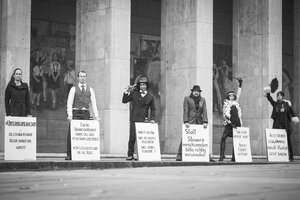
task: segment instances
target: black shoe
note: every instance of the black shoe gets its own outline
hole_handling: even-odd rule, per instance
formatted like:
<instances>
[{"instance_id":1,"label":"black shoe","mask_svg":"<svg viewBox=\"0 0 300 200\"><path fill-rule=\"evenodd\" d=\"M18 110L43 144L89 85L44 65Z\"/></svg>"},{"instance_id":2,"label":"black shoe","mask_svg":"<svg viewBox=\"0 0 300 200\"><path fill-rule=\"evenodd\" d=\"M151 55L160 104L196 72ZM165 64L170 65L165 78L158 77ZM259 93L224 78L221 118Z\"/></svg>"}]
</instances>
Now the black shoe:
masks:
<instances>
[{"instance_id":1,"label":"black shoe","mask_svg":"<svg viewBox=\"0 0 300 200\"><path fill-rule=\"evenodd\" d=\"M225 159L225 155L220 155L219 161L223 161Z\"/></svg>"},{"instance_id":2,"label":"black shoe","mask_svg":"<svg viewBox=\"0 0 300 200\"><path fill-rule=\"evenodd\" d=\"M235 158L232 158L231 161L234 162L235 162Z\"/></svg>"},{"instance_id":3,"label":"black shoe","mask_svg":"<svg viewBox=\"0 0 300 200\"><path fill-rule=\"evenodd\" d=\"M182 156L177 156L176 159L176 161L182 161Z\"/></svg>"},{"instance_id":4,"label":"black shoe","mask_svg":"<svg viewBox=\"0 0 300 200\"><path fill-rule=\"evenodd\" d=\"M129 156L125 159L128 161L135 160L134 156Z\"/></svg>"},{"instance_id":5,"label":"black shoe","mask_svg":"<svg viewBox=\"0 0 300 200\"><path fill-rule=\"evenodd\" d=\"M71 156L69 155L64 159L67 160L71 160Z\"/></svg>"},{"instance_id":6,"label":"black shoe","mask_svg":"<svg viewBox=\"0 0 300 200\"><path fill-rule=\"evenodd\" d=\"M289 162L294 162L294 158L289 158Z\"/></svg>"}]
</instances>

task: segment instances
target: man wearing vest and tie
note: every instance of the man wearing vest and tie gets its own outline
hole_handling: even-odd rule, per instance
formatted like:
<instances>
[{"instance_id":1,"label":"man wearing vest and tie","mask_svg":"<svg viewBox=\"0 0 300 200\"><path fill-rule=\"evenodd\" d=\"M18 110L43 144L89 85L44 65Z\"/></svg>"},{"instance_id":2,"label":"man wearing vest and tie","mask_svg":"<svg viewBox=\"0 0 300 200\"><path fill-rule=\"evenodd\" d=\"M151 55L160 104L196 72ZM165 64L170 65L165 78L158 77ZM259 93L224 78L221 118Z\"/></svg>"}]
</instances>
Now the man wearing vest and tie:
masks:
<instances>
[{"instance_id":1,"label":"man wearing vest and tie","mask_svg":"<svg viewBox=\"0 0 300 200\"><path fill-rule=\"evenodd\" d=\"M78 74L78 81L79 81L78 85L72 87L69 93L68 97L67 106L67 110L68 120L71 121L72 119L83 120L89 120L91 115L90 110L90 105L91 105L93 113L94 113L94 119L99 120L100 120L99 117L96 103L95 94L92 88L86 85L86 75L87 75L85 71L79 71ZM69 128L67 140L67 155L66 160L71 160L71 141L70 126Z\"/></svg>"},{"instance_id":2,"label":"man wearing vest and tie","mask_svg":"<svg viewBox=\"0 0 300 200\"><path fill-rule=\"evenodd\" d=\"M154 98L147 90L148 88L148 82L147 77L138 77L137 83L133 86L129 86L123 94L122 103L126 103L131 102L130 126L130 133L128 145L128 156L125 160L135 160L134 155L134 147L136 139L135 122L149 122L148 116L149 114L149 108L151 112L150 117L150 123L155 123L156 107L155 109Z\"/></svg>"}]
</instances>

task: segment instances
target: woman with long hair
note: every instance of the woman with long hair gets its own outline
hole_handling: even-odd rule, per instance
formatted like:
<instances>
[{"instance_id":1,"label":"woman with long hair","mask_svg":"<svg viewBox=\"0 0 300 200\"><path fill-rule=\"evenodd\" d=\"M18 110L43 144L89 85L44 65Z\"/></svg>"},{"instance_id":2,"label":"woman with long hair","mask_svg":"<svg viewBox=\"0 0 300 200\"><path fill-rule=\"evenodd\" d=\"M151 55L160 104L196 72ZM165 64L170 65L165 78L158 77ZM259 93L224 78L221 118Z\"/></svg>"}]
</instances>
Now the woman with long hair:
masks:
<instances>
[{"instance_id":1,"label":"woman with long hair","mask_svg":"<svg viewBox=\"0 0 300 200\"><path fill-rule=\"evenodd\" d=\"M13 73L11 77L11 79L6 88L5 93L5 103L6 115L9 116L27 116L31 115L30 100L29 90L28 85L27 83L22 82L22 71L20 68L16 68Z\"/></svg>"}]
</instances>

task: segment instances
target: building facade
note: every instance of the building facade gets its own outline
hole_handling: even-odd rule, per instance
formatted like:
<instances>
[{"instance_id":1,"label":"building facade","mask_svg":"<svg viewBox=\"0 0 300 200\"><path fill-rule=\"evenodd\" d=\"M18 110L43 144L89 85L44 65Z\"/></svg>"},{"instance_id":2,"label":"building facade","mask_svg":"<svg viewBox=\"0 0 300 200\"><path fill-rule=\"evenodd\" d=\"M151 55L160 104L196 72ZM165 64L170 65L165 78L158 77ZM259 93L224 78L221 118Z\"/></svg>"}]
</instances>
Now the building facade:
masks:
<instances>
[{"instance_id":1,"label":"building facade","mask_svg":"<svg viewBox=\"0 0 300 200\"><path fill-rule=\"evenodd\" d=\"M44 76L39 100L35 98L33 102L33 116L37 116L37 153L66 153L66 140L68 128L66 117L66 101L68 92L66 82L66 76L70 67L76 71L83 70L87 72L88 84L94 88L101 120L100 125L101 153L126 153L129 134L129 106L121 102L123 90L128 84L132 83L139 74L147 75L150 81L151 91L155 97L160 135L161 153L176 153L180 141L184 96L188 96L193 85L199 84L207 101L212 154L218 155L220 139L222 134L222 103L227 90L236 90L237 86L236 76L244 79L241 101L243 125L250 128L252 155L266 155L266 148L264 130L272 125L270 117L272 109L264 95L263 89L274 78L279 79L279 89L284 91L287 99L291 100L296 114L299 116L300 92L299 84L300 70L300 2L293 0L121 0L0 0L0 7L0 39L1 55L0 59L1 81L0 92L3 96L6 86L15 67L20 67L23 71L23 80L32 86L32 78L33 68L37 65L43 68ZM59 81L59 87L54 93L50 90L48 76L54 53L61 66L61 75ZM300 155L300 140L299 125L293 127L293 146L295 155ZM0 125L0 140L4 142L4 98L0 98ZM4 144L0 143L0 152L4 151Z\"/></svg>"}]
</instances>

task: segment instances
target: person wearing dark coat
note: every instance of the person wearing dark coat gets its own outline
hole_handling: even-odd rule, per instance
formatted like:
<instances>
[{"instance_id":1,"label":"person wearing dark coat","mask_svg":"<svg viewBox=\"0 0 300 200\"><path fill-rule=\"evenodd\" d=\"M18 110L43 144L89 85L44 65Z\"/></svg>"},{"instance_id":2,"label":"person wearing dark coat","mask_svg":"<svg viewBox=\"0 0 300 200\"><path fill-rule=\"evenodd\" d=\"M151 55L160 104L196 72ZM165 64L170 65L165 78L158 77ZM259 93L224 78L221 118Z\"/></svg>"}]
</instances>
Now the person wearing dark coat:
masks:
<instances>
[{"instance_id":1,"label":"person wearing dark coat","mask_svg":"<svg viewBox=\"0 0 300 200\"><path fill-rule=\"evenodd\" d=\"M134 155L134 147L136 139L135 121L136 122L149 122L149 111L151 111L150 114L150 123L155 123L156 109L153 95L152 95L147 91L148 87L148 82L147 77L139 77L137 81L136 87L129 86L123 94L122 103L126 103L131 102L130 125L130 133L128 145L128 150L127 155L129 156L125 159L128 160L135 160Z\"/></svg>"},{"instance_id":2,"label":"person wearing dark coat","mask_svg":"<svg viewBox=\"0 0 300 200\"><path fill-rule=\"evenodd\" d=\"M283 99L284 95L285 94L281 91L280 90L277 94L277 101L274 101L270 94L270 90L269 88L265 88L266 96L268 100L271 104L273 108L272 115L271 113L271 117L273 120L273 124L272 128L275 129L285 129L287 133L287 137L289 156L289 161L292 162L294 161L292 146L291 137L292 132L291 125L291 121L295 122L299 122L299 120L296 116L291 106L291 102Z\"/></svg>"},{"instance_id":3,"label":"person wearing dark coat","mask_svg":"<svg viewBox=\"0 0 300 200\"><path fill-rule=\"evenodd\" d=\"M13 76L12 74L11 79L6 88L5 93L5 103L6 115L9 116L23 116L25 117L31 115L30 98L28 84L23 82L22 81L22 73L21 69L17 68L14 71Z\"/></svg>"},{"instance_id":4,"label":"person wearing dark coat","mask_svg":"<svg viewBox=\"0 0 300 200\"><path fill-rule=\"evenodd\" d=\"M205 98L201 97L201 90L199 85L194 85L192 89L191 88L191 93L190 95L185 97L184 99L183 108L183 118L184 124L188 127L192 124L199 124L203 125L204 128L207 128L208 119L207 116L207 111ZM176 161L181 161L182 159L182 139L181 141L178 150Z\"/></svg>"}]
</instances>

